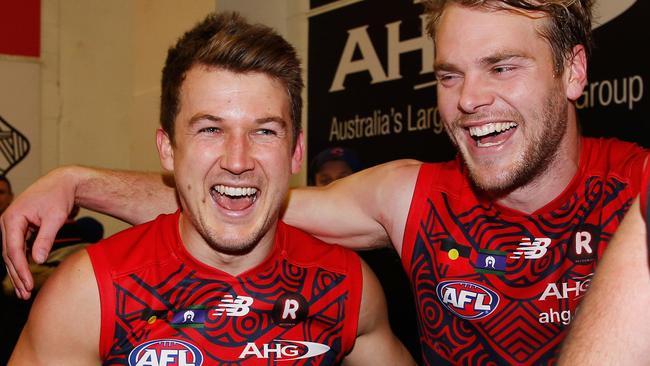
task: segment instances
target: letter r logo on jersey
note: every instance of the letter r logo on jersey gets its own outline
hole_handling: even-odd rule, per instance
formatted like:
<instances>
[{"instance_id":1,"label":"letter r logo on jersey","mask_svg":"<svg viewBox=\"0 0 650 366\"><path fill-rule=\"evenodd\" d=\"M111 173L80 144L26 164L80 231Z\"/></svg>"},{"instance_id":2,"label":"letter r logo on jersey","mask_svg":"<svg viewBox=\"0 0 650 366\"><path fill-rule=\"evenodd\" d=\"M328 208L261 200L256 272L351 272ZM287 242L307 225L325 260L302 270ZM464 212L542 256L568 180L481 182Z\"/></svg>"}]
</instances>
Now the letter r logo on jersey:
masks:
<instances>
[{"instance_id":1,"label":"letter r logo on jersey","mask_svg":"<svg viewBox=\"0 0 650 366\"><path fill-rule=\"evenodd\" d=\"M575 246L576 254L578 255L582 254L583 250L587 253L591 254L593 251L590 245L591 239L591 234L587 231L580 231L575 234Z\"/></svg>"},{"instance_id":2,"label":"letter r logo on jersey","mask_svg":"<svg viewBox=\"0 0 650 366\"><path fill-rule=\"evenodd\" d=\"M281 317L284 321L290 318L294 321L297 317L296 312L299 310L300 306L298 301L294 299L287 299L285 300L284 309Z\"/></svg>"},{"instance_id":3,"label":"letter r logo on jersey","mask_svg":"<svg viewBox=\"0 0 650 366\"><path fill-rule=\"evenodd\" d=\"M301 294L296 292L297 293L286 293L277 298L274 304L272 314L273 319L276 324L283 327L291 327L301 322L306 319L309 313L309 305L305 298Z\"/></svg>"},{"instance_id":4,"label":"letter r logo on jersey","mask_svg":"<svg viewBox=\"0 0 650 366\"><path fill-rule=\"evenodd\" d=\"M571 235L567 256L576 264L584 264L592 262L597 259L598 249L601 233L600 228L593 225L586 224L577 228Z\"/></svg>"}]
</instances>

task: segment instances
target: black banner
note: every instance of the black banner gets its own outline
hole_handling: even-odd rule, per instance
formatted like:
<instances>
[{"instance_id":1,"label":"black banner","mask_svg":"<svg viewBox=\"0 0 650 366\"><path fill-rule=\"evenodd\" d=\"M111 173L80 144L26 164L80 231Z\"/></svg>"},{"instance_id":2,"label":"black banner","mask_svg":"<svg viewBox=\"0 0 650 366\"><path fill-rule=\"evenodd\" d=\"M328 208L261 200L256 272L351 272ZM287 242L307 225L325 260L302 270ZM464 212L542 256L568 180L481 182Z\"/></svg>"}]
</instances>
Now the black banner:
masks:
<instances>
[{"instance_id":1,"label":"black banner","mask_svg":"<svg viewBox=\"0 0 650 366\"><path fill-rule=\"evenodd\" d=\"M412 0L396 0L385 2L365 0L312 15L309 20L308 109L308 136L309 160L322 149L331 146L351 147L359 153L366 166L400 158L413 158L426 161L442 161L452 159L456 153L447 138L437 111L433 69L433 45L423 29L422 5ZM589 83L577 104L584 135L612 136L650 146L650 125L648 121L648 101L644 94L650 58L641 50L650 42L645 17L650 11L650 2L625 0L616 2L605 16L600 16L603 24L595 29L594 34L597 47L589 64ZM321 5L332 1L316 1L311 5Z\"/></svg>"}]
</instances>

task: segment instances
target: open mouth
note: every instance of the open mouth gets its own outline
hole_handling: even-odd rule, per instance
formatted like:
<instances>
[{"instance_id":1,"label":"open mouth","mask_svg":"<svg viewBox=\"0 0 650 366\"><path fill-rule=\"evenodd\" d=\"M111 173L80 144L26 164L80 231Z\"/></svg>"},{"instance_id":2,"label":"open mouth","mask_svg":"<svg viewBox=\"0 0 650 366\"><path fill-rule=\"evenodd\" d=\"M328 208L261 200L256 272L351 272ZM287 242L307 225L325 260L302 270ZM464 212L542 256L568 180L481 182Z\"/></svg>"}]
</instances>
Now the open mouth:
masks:
<instances>
[{"instance_id":1,"label":"open mouth","mask_svg":"<svg viewBox=\"0 0 650 366\"><path fill-rule=\"evenodd\" d=\"M257 188L253 187L238 187L222 185L216 185L211 188L211 194L215 202L220 206L228 210L235 211L239 211L244 210L252 206L256 201L259 192Z\"/></svg>"},{"instance_id":2,"label":"open mouth","mask_svg":"<svg viewBox=\"0 0 650 366\"><path fill-rule=\"evenodd\" d=\"M476 141L478 147L489 147L498 145L504 142L508 136L512 133L517 126L517 124L513 122L499 122L495 123L489 123L479 126L468 127L470 136Z\"/></svg>"}]
</instances>

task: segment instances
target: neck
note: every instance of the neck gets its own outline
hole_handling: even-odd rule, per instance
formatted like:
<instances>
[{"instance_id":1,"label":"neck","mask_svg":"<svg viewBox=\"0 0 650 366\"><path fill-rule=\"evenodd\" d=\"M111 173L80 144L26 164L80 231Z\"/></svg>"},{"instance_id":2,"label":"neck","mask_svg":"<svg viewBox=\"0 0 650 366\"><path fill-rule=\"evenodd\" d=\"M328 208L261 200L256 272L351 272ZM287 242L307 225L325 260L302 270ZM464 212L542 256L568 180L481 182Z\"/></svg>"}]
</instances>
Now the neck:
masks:
<instances>
[{"instance_id":1,"label":"neck","mask_svg":"<svg viewBox=\"0 0 650 366\"><path fill-rule=\"evenodd\" d=\"M204 264L234 276L236 276L253 268L262 263L269 255L273 249L275 240L275 234L277 227L277 223L272 226L256 244L248 251L239 253L231 253L219 250L211 246L203 237L188 218L181 213L179 221L179 230L182 243L191 256L198 261Z\"/></svg>"},{"instance_id":2,"label":"neck","mask_svg":"<svg viewBox=\"0 0 650 366\"><path fill-rule=\"evenodd\" d=\"M498 198L497 202L502 205L528 214L534 212L543 207L561 194L572 180L578 170L580 155L580 138L576 120L573 118L568 122L567 131L558 148L557 152L544 172L526 184L513 190L502 197Z\"/></svg>"}]
</instances>

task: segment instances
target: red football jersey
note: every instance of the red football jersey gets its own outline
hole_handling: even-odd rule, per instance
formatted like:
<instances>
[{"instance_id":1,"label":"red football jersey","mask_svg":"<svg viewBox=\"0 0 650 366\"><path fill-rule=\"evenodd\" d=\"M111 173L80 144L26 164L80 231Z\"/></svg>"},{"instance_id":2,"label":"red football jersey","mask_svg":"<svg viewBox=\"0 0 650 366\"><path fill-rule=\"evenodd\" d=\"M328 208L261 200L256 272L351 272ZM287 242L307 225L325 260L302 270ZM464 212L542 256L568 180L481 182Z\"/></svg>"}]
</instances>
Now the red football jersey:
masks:
<instances>
[{"instance_id":1,"label":"red football jersey","mask_svg":"<svg viewBox=\"0 0 650 366\"><path fill-rule=\"evenodd\" d=\"M356 338L362 286L360 261L355 253L337 246L325 244L295 228L279 222L273 251L263 263L235 277L197 261L184 248L178 230L179 213L171 215L162 215L152 222L134 227L88 248L100 291L101 307L101 330L100 353L104 365L158 366L243 365L274 365L281 360L283 365L336 365L351 349Z\"/></svg>"},{"instance_id":2,"label":"red football jersey","mask_svg":"<svg viewBox=\"0 0 650 366\"><path fill-rule=\"evenodd\" d=\"M476 194L460 161L422 165L409 212L402 253L403 264L412 282L419 314L420 336L425 362L430 365L454 364L463 365L554 365L559 345L582 297L588 288L598 260L615 230L640 189L642 167L648 153L635 145L610 139L582 138L579 170L562 194L534 213L527 214L498 205Z\"/></svg>"}]
</instances>

